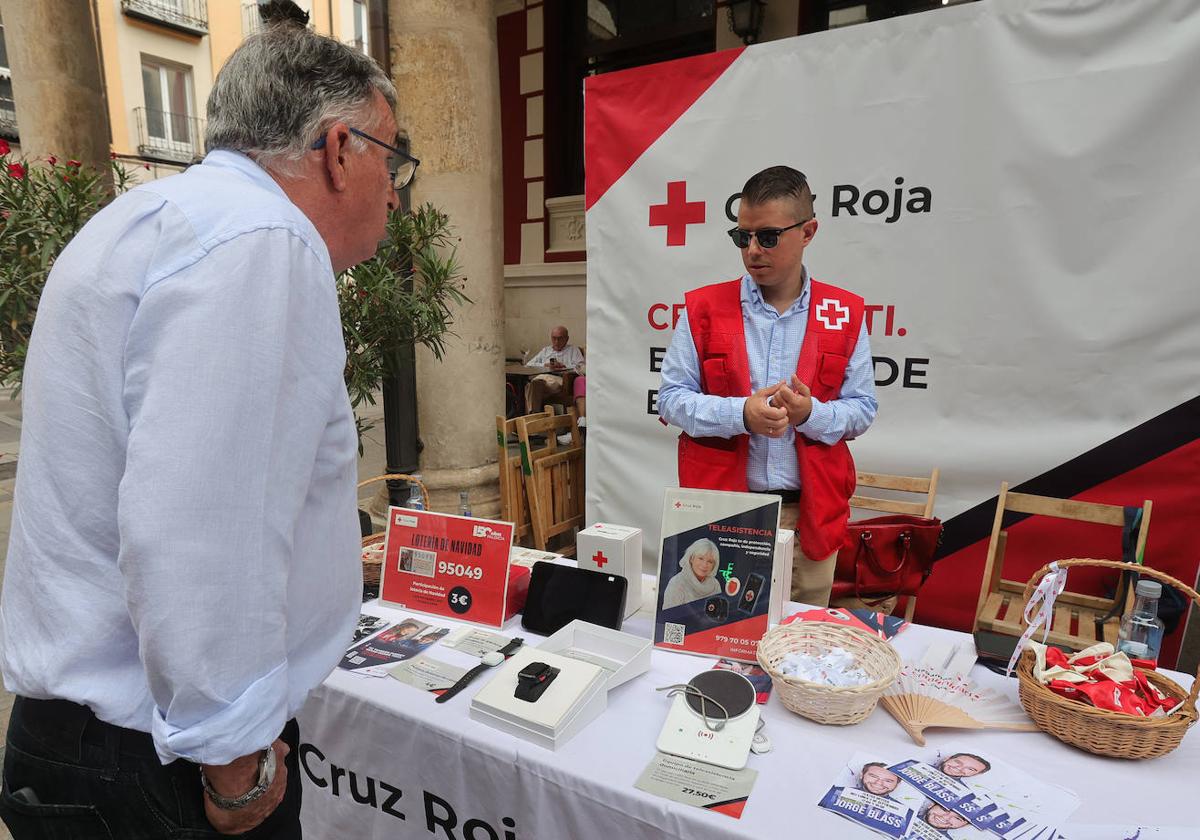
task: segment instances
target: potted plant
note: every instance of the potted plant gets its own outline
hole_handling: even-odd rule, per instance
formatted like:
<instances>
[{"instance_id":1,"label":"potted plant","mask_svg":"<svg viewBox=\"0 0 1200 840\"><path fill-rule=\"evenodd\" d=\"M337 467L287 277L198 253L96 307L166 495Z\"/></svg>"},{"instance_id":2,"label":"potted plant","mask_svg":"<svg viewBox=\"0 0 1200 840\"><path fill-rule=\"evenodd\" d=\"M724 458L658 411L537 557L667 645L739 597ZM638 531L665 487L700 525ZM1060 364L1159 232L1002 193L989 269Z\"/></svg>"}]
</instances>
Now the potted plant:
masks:
<instances>
[{"instance_id":1,"label":"potted plant","mask_svg":"<svg viewBox=\"0 0 1200 840\"><path fill-rule=\"evenodd\" d=\"M426 346L440 361L452 321L452 307L471 302L462 291L464 278L459 273L448 216L428 203L410 211L396 211L389 219L386 236L375 256L338 276L338 292L347 357L345 377L358 428L361 454L363 433L373 426L357 416L360 405L375 404L375 393L389 381L402 373L404 364L410 364L415 345Z\"/></svg>"}]
</instances>

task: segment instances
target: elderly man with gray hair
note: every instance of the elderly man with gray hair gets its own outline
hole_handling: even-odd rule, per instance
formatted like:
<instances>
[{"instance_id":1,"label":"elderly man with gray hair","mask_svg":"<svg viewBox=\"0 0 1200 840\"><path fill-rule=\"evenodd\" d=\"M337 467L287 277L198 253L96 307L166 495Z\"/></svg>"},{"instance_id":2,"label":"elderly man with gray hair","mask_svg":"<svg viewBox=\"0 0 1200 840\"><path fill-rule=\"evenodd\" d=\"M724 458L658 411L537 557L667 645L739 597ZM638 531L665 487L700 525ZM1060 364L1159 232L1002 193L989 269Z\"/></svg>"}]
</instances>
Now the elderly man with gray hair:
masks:
<instances>
[{"instance_id":1,"label":"elderly man with gray hair","mask_svg":"<svg viewBox=\"0 0 1200 840\"><path fill-rule=\"evenodd\" d=\"M361 587L355 507L356 432L342 373L346 361L333 274L372 256L416 162L396 149L395 89L376 63L349 47L286 21L246 40L225 64L208 99L208 157L183 174L139 186L100 211L62 252L47 281L25 368L23 436L0 618L0 664L7 687L17 695L9 728L0 813L15 837L148 838L234 834L255 838L300 838L296 712L339 661L358 616Z\"/></svg>"}]
</instances>

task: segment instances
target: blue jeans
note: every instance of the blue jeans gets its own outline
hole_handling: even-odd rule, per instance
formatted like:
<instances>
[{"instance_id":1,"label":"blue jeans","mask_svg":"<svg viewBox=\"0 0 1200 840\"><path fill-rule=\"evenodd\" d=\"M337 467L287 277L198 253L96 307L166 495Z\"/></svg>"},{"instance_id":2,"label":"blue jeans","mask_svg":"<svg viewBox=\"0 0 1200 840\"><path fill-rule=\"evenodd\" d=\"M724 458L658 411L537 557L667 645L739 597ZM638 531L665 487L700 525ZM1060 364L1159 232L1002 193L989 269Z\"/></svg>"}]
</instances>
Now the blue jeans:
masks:
<instances>
[{"instance_id":1,"label":"blue jeans","mask_svg":"<svg viewBox=\"0 0 1200 840\"><path fill-rule=\"evenodd\" d=\"M16 698L9 725L0 796L0 814L15 840L212 840L232 836L256 840L300 840L301 783L298 762L298 725L290 720L280 737L292 748L286 759L288 782L285 796L277 810L255 829L235 836L217 833L206 818L198 765L182 760L162 766L148 733L116 727L98 720L87 707L60 700L35 700Z\"/></svg>"}]
</instances>

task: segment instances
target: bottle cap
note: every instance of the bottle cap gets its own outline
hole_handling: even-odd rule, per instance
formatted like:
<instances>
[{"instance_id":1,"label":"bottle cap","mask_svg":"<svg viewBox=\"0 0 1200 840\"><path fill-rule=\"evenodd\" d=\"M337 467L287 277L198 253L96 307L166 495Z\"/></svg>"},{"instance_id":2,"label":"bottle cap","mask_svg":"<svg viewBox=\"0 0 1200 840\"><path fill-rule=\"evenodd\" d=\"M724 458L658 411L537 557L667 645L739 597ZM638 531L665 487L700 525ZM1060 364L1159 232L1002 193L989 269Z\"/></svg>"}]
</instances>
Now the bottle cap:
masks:
<instances>
[{"instance_id":1,"label":"bottle cap","mask_svg":"<svg viewBox=\"0 0 1200 840\"><path fill-rule=\"evenodd\" d=\"M1150 580L1139 580L1136 586L1136 595L1152 598L1161 598L1162 587L1159 582Z\"/></svg>"}]
</instances>

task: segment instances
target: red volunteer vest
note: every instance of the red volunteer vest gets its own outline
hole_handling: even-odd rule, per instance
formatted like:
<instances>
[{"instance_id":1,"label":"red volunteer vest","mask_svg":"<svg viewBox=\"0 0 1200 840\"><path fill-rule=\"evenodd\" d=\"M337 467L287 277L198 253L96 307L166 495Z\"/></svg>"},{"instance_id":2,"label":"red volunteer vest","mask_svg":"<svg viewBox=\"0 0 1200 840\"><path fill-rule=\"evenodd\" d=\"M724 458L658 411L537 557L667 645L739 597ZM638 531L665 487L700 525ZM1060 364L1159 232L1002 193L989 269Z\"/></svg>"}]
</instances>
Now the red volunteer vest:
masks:
<instances>
[{"instance_id":1,"label":"red volunteer vest","mask_svg":"<svg viewBox=\"0 0 1200 840\"><path fill-rule=\"evenodd\" d=\"M830 446L795 434L796 452L802 489L796 531L803 553L811 559L824 559L842 546L849 517L849 500L856 486L855 465L844 440ZM691 334L699 357L702 392L717 396L749 396L752 392L740 299L741 279L706 286L684 295ZM818 400L825 401L838 398L847 365L855 347L864 316L863 297L812 279L806 333L799 353L796 374ZM678 472L681 487L747 492L749 434L729 438L693 438L681 432L678 445Z\"/></svg>"}]
</instances>

